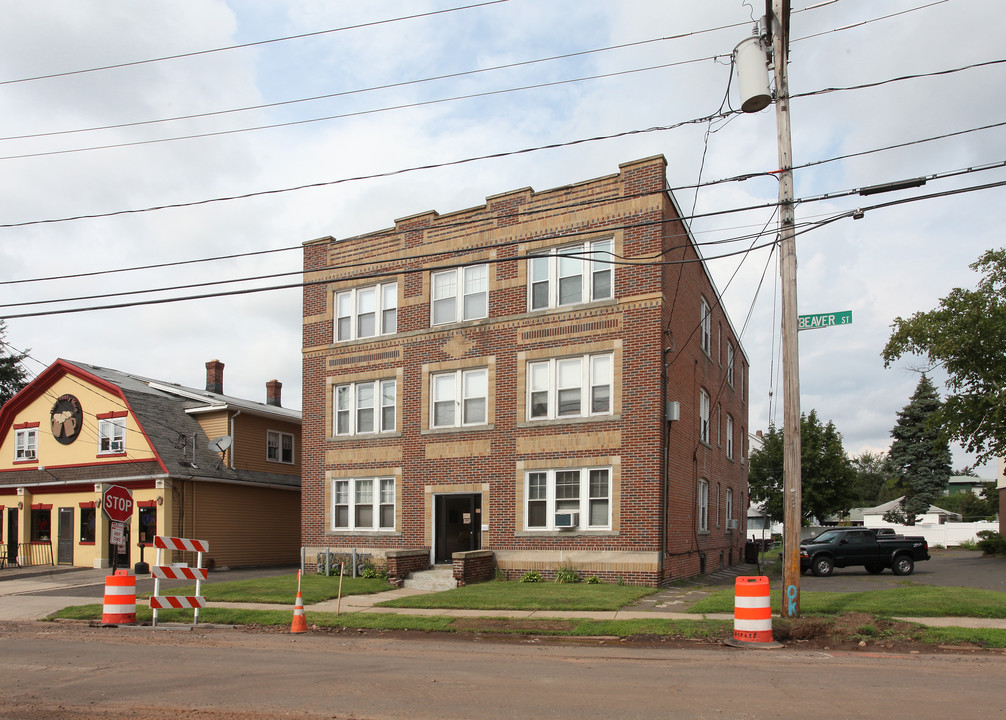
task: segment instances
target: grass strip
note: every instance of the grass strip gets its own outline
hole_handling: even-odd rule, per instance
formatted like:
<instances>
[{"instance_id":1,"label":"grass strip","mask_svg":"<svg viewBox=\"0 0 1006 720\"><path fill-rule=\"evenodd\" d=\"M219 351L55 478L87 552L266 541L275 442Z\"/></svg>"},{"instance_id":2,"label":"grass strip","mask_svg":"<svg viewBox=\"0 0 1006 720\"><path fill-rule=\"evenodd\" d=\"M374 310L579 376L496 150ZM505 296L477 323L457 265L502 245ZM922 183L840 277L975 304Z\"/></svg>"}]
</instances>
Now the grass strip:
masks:
<instances>
[{"instance_id":1,"label":"grass strip","mask_svg":"<svg viewBox=\"0 0 1006 720\"><path fill-rule=\"evenodd\" d=\"M812 591L800 593L800 613L836 615L848 612L860 612L886 616L1006 618L1006 593L980 589L907 584L901 587L850 593ZM692 605L686 612L695 614L718 613L732 613L734 608L734 588L725 588L711 594ZM772 608L782 607L782 590L773 593Z\"/></svg>"},{"instance_id":2,"label":"grass strip","mask_svg":"<svg viewBox=\"0 0 1006 720\"><path fill-rule=\"evenodd\" d=\"M616 610L631 604L643 597L657 592L656 588L602 584L539 583L499 582L495 581L470 585L442 592L416 595L385 601L377 604L382 607L405 608L491 610L604 611Z\"/></svg>"}]
</instances>

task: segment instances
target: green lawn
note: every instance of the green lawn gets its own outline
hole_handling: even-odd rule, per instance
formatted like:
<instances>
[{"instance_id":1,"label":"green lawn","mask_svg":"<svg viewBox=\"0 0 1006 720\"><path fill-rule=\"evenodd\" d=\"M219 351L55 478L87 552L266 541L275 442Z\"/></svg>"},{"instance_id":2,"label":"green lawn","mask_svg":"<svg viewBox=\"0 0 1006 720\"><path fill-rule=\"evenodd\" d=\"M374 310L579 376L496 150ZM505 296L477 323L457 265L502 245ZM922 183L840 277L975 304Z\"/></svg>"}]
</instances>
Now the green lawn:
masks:
<instances>
[{"instance_id":1,"label":"green lawn","mask_svg":"<svg viewBox=\"0 0 1006 720\"><path fill-rule=\"evenodd\" d=\"M490 610L610 611L619 609L635 602L642 597L658 592L655 588L621 585L577 583L573 584L502 582L495 581L469 585L442 592L410 596L378 603L382 607Z\"/></svg>"},{"instance_id":2,"label":"green lawn","mask_svg":"<svg viewBox=\"0 0 1006 720\"><path fill-rule=\"evenodd\" d=\"M296 573L288 575L241 581L202 583L201 594L210 601L224 602L273 603L293 606L296 597L297 587ZM301 591L304 604L308 605L336 598L339 592L339 576L331 577L314 574L304 574L301 580ZM342 581L342 595L372 594L392 589L387 580L344 577ZM162 590L162 595L194 595L196 588L192 586L174 587L169 590ZM144 598L149 595L141 593L137 595Z\"/></svg>"},{"instance_id":3,"label":"green lawn","mask_svg":"<svg viewBox=\"0 0 1006 720\"><path fill-rule=\"evenodd\" d=\"M836 615L846 612L861 612L885 616L1006 618L1006 593L979 589L920 585L906 585L896 588L850 593L828 592L800 592L800 614ZM734 606L734 588L724 588L695 603L687 612L700 614L713 613L732 613ZM776 610L782 606L782 589L773 593L772 606Z\"/></svg>"}]
</instances>

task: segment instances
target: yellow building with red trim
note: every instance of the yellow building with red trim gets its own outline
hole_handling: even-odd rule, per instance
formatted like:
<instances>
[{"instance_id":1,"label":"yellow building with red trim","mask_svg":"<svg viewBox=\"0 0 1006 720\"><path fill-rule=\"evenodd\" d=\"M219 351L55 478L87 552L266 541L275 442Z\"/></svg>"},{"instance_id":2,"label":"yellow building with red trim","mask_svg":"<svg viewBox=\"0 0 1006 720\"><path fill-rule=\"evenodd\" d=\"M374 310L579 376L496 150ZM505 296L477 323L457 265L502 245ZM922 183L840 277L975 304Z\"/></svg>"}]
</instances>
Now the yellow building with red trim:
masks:
<instances>
[{"instance_id":1,"label":"yellow building with red trim","mask_svg":"<svg viewBox=\"0 0 1006 720\"><path fill-rule=\"evenodd\" d=\"M281 407L279 381L266 382L267 402L261 403L223 395L223 362L208 361L206 389L195 389L96 366L59 359L0 409L0 564L51 564L91 567L127 567L141 560L155 561L154 535L197 538L211 542L203 564L229 567L297 563L300 543L300 412ZM112 484L131 491L135 509L125 528L125 546L110 545L111 523L101 508L103 492ZM178 553L164 562L195 560Z\"/></svg>"}]
</instances>

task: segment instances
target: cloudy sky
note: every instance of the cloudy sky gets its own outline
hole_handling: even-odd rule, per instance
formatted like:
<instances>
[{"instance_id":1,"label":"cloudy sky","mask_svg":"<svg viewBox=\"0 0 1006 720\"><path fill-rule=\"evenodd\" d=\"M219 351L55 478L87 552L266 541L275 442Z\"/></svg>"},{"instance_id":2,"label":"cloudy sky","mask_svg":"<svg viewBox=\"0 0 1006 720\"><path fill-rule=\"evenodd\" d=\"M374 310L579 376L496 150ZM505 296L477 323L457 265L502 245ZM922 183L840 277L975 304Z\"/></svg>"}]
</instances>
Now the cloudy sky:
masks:
<instances>
[{"instance_id":1,"label":"cloudy sky","mask_svg":"<svg viewBox=\"0 0 1006 720\"><path fill-rule=\"evenodd\" d=\"M769 176L719 184L714 181L778 168L775 111L700 121L740 106L729 55L764 11L764 2L657 0L411 0L157 1L138 3L63 0L7 4L0 34L0 315L7 318L9 344L30 351L32 375L62 357L200 387L210 358L225 362L225 392L264 401L266 380L280 379L286 407L301 407L299 288L63 314L57 311L296 284L303 242L327 235L342 238L390 227L396 219L433 209L443 213L483 204L486 196L528 186L540 191L617 172L619 163L662 153L668 160L668 182L691 225L750 360L751 429L782 423L777 256L762 247L774 237L777 181ZM1001 247L1006 215L1003 187L920 199L1006 179L1006 169L986 167L1006 160L1006 127L967 131L1005 121L1004 81L1002 30L1006 12L1001 0L810 0L793 4L790 79L794 153L797 206L800 314L852 310L853 325L800 333L802 408L836 424L850 454L887 449L897 414L915 389L921 360L905 360L886 370L880 356L894 318L933 308L954 286L973 287L978 277L967 267L986 249ZM926 187L869 197L845 194L852 189L926 176ZM822 224L841 213L898 200L911 201ZM971 461L957 450L955 468Z\"/></svg>"}]
</instances>

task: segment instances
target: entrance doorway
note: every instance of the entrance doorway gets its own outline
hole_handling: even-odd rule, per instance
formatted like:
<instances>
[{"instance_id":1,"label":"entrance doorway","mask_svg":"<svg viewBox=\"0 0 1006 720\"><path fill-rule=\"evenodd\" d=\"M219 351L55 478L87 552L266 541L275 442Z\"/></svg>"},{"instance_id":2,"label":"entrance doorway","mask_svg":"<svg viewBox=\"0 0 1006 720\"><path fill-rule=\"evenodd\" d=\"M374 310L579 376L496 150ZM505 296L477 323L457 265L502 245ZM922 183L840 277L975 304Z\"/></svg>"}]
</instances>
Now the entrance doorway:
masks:
<instances>
[{"instance_id":1,"label":"entrance doorway","mask_svg":"<svg viewBox=\"0 0 1006 720\"><path fill-rule=\"evenodd\" d=\"M6 563L9 565L18 565L18 560L19 534L18 511L16 508L8 508L7 525L7 542Z\"/></svg>"},{"instance_id":2,"label":"entrance doorway","mask_svg":"<svg viewBox=\"0 0 1006 720\"><path fill-rule=\"evenodd\" d=\"M73 553L75 529L74 524L74 509L71 507L62 507L58 509L57 546L57 564L62 565L73 565Z\"/></svg>"},{"instance_id":3,"label":"entrance doorway","mask_svg":"<svg viewBox=\"0 0 1006 720\"><path fill-rule=\"evenodd\" d=\"M434 527L435 535L434 564L451 564L453 553L481 549L481 494L450 494L435 496L435 508Z\"/></svg>"}]
</instances>

